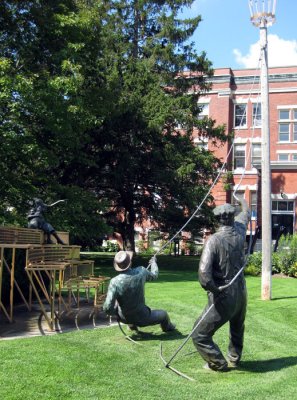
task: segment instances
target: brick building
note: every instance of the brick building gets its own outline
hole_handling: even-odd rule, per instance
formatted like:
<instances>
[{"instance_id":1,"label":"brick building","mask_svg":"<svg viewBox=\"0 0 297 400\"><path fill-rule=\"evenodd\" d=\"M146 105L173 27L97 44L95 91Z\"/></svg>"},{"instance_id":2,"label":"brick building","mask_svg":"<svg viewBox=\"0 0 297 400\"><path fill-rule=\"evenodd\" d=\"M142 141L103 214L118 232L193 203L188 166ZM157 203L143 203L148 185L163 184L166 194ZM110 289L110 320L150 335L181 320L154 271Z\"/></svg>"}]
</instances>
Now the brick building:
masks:
<instances>
[{"instance_id":1,"label":"brick building","mask_svg":"<svg viewBox=\"0 0 297 400\"><path fill-rule=\"evenodd\" d=\"M229 156L228 169L232 172L230 184L226 188L226 174L213 189L216 205L232 201L232 191L236 190L237 197L243 196L248 202L252 210L253 233L257 226L261 226L261 104L260 69L233 70L229 68L221 68L216 70L212 79L212 90L199 100L202 110L201 116L207 115L216 120L216 124L225 124L227 134L234 133L234 144ZM296 204L295 200L297 195L297 66L295 67L278 67L269 69L269 90L271 167L272 235L274 240L277 236L280 228L285 227L288 233L293 233L296 229ZM200 139L194 131L194 140L197 146L206 146L224 161L232 145L231 143L220 148L216 148Z\"/></svg>"},{"instance_id":2,"label":"brick building","mask_svg":"<svg viewBox=\"0 0 297 400\"><path fill-rule=\"evenodd\" d=\"M234 141L220 147L214 147L212 143L199 138L198 133L194 131L193 135L195 145L205 147L214 152L223 161L228 160L226 171L216 185L212 192L216 206L228 202L233 202L232 192L236 190L236 196L245 198L249 204L252 211L252 235L261 225L261 102L260 69L251 69L233 70L229 68L219 68L214 71L214 75L211 79L212 88L205 96L201 96L199 100L201 111L199 118L208 116L215 120L217 125L225 124L226 128L226 133L234 137ZM270 144L271 172L272 239L276 239L283 226L290 234L297 230L296 212L297 182L297 66L292 67L277 67L269 69ZM145 241L148 246L149 232L158 228L151 221L147 221L143 226L135 226L135 241ZM189 240L188 236L181 241L181 246ZM226 177L230 178L226 187ZM114 238L117 242L121 244L118 238Z\"/></svg>"}]
</instances>

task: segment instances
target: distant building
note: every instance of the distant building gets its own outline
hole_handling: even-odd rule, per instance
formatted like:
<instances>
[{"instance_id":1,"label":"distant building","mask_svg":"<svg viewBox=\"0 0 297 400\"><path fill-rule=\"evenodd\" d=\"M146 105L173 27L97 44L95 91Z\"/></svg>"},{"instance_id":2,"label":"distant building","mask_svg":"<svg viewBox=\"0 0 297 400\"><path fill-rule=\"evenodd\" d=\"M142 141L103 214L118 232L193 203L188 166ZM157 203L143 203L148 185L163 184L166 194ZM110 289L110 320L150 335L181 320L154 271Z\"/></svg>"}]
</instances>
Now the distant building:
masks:
<instances>
[{"instance_id":1,"label":"distant building","mask_svg":"<svg viewBox=\"0 0 297 400\"><path fill-rule=\"evenodd\" d=\"M261 102L260 69L249 69L233 70L229 68L219 68L214 71L214 76L210 79L212 83L212 89L199 99L200 110L199 119L208 116L215 120L217 125L225 124L226 128L226 134L234 137L234 145L231 152L232 141L222 146L216 147L211 142L199 137L198 132L193 131L193 138L195 146L201 146L213 151L218 158L224 161L229 153L226 170L214 188L212 194L215 200L215 206L228 202L233 203L234 199L232 195L235 190L238 198L242 197L246 199L252 211L252 235L257 230L261 230L261 146L262 142L261 133ZM271 177L272 239L276 240L281 232L293 233L297 230L296 211L297 183L297 66L269 68L270 143L271 163ZM153 221L147 220L143 226L135 226L135 239L137 243L143 242L144 247L148 247L150 233L159 230ZM191 236L187 237L184 231L178 251L183 248ZM160 243L154 242L154 246L160 247Z\"/></svg>"},{"instance_id":2,"label":"distant building","mask_svg":"<svg viewBox=\"0 0 297 400\"><path fill-rule=\"evenodd\" d=\"M212 79L212 90L198 100L202 110L201 116L206 115L216 120L216 124L226 124L226 134L234 133L234 147L229 156L228 170L232 172L224 175L213 189L216 206L225 202L233 202L232 192L238 189L236 197L244 197L252 208L253 234L257 226L261 227L261 128L261 103L260 70L253 69L235 70L228 68L215 69ZM297 164L297 66L295 67L278 67L269 69L269 97L270 119L271 173L272 231L272 236L275 240L280 230L285 228L286 232L293 233L296 229ZM194 132L194 141L196 146L204 146L211 150L224 162L232 144L230 143L218 148L213 146L211 142L206 142ZM226 186L226 175L229 179ZM242 178L245 166L246 170Z\"/></svg>"}]
</instances>

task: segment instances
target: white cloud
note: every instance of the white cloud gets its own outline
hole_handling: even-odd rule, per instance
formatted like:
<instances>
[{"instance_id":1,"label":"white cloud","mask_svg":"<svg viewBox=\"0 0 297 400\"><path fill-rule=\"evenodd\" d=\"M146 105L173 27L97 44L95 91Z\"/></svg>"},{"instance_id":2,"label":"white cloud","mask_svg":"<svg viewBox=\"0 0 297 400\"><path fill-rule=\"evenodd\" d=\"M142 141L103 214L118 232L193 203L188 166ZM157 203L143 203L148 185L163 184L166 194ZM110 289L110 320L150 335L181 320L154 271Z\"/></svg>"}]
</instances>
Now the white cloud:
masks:
<instances>
[{"instance_id":1,"label":"white cloud","mask_svg":"<svg viewBox=\"0 0 297 400\"><path fill-rule=\"evenodd\" d=\"M286 66L297 65L297 40L285 40L281 38L274 34L268 34L268 65L271 67L282 66ZM236 62L241 66L245 68L254 68L258 66L260 55L260 45L259 41L250 46L249 51L245 56L238 49L234 49L233 52Z\"/></svg>"}]
</instances>

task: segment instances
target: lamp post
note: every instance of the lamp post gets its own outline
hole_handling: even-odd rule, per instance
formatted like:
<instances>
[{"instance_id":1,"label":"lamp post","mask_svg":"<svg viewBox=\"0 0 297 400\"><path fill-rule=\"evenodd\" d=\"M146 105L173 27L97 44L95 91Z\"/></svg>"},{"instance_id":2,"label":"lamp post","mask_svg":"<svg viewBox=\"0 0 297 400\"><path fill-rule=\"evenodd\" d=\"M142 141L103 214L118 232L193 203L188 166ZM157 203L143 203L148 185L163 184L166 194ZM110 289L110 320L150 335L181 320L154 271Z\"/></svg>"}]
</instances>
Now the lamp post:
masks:
<instances>
[{"instance_id":1,"label":"lamp post","mask_svg":"<svg viewBox=\"0 0 297 400\"><path fill-rule=\"evenodd\" d=\"M270 139L269 116L269 97L268 74L267 43L267 27L271 25L275 22L275 16L276 0L249 0L249 5L251 17L251 21L255 27L259 27L260 31L261 59L261 102L262 124L262 151L261 174L261 180L262 184L261 188L262 214L262 287L261 296L263 300L271 300L271 275L272 253L272 243L271 204L271 179L270 156Z\"/></svg>"}]
</instances>

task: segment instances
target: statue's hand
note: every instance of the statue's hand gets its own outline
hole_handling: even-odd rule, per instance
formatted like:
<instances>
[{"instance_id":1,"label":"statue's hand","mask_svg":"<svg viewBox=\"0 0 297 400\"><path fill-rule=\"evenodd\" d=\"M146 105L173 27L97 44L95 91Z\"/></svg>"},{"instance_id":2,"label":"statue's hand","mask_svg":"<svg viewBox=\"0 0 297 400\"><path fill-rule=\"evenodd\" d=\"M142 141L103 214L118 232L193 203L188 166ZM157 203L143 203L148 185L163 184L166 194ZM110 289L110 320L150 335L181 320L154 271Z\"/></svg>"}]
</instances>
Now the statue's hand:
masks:
<instances>
[{"instance_id":1,"label":"statue's hand","mask_svg":"<svg viewBox=\"0 0 297 400\"><path fill-rule=\"evenodd\" d=\"M149 261L148 266L149 269L153 264L157 264L157 261L156 256L154 256L152 257L151 258Z\"/></svg>"}]
</instances>

